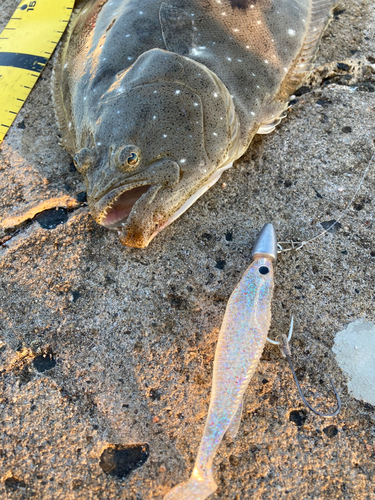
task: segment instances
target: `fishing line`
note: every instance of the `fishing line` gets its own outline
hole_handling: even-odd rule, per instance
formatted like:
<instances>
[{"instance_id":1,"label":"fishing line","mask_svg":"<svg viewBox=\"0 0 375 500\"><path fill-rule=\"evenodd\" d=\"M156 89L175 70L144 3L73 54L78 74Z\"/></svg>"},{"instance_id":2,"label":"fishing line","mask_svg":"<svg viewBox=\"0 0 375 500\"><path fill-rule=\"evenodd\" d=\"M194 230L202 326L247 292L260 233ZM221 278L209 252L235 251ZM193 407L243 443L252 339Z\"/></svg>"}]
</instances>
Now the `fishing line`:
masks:
<instances>
[{"instance_id":1,"label":"fishing line","mask_svg":"<svg viewBox=\"0 0 375 500\"><path fill-rule=\"evenodd\" d=\"M301 241L288 241L278 242L278 254L295 250L299 250L308 244L320 238L334 227L346 214L348 210L352 205L357 195L361 188L375 157L375 151L371 157L356 189L352 197L338 218L327 228L313 237L307 240ZM289 248L283 248L283 245L289 245Z\"/></svg>"}]
</instances>

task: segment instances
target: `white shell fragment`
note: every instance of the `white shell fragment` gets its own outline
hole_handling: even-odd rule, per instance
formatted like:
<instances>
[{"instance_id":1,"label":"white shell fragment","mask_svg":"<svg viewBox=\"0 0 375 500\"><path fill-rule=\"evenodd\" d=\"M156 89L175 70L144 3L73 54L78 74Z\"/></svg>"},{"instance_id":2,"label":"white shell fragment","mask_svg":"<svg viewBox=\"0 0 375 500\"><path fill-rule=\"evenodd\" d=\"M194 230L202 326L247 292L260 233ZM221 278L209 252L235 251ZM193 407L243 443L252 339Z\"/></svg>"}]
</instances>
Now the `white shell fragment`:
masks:
<instances>
[{"instance_id":1,"label":"white shell fragment","mask_svg":"<svg viewBox=\"0 0 375 500\"><path fill-rule=\"evenodd\" d=\"M348 387L354 398L375 405L375 324L369 321L359 319L349 324L346 329L337 333L335 339L335 343L332 349L336 356L338 364L348 377Z\"/></svg>"}]
</instances>

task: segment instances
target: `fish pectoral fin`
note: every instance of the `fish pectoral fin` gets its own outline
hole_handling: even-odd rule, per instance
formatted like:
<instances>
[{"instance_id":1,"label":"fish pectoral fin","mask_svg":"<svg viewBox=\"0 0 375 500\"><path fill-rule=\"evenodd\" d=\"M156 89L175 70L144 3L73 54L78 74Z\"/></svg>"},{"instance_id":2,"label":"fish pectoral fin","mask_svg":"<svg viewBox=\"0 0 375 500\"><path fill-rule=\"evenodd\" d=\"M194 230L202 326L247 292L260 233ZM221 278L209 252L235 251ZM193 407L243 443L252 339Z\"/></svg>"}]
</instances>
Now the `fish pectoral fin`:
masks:
<instances>
[{"instance_id":1,"label":"fish pectoral fin","mask_svg":"<svg viewBox=\"0 0 375 500\"><path fill-rule=\"evenodd\" d=\"M238 432L242 417L243 409L243 400L241 400L241 402L235 414L232 419L226 432L233 440L235 438Z\"/></svg>"},{"instance_id":2,"label":"fish pectoral fin","mask_svg":"<svg viewBox=\"0 0 375 500\"><path fill-rule=\"evenodd\" d=\"M190 16L182 9L163 2L160 7L159 16L162 32L163 39L167 50L182 55L188 55L190 51L194 46L194 35L193 24L194 22Z\"/></svg>"}]
</instances>

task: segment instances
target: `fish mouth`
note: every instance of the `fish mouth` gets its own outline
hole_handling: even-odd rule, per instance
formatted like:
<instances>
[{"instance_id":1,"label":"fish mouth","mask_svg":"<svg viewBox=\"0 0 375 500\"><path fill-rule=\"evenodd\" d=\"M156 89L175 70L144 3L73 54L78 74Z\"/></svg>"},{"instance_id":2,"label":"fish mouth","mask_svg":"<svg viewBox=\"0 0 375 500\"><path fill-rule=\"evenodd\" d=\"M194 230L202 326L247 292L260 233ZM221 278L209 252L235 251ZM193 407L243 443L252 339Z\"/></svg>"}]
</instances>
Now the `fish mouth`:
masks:
<instances>
[{"instance_id":1,"label":"fish mouth","mask_svg":"<svg viewBox=\"0 0 375 500\"><path fill-rule=\"evenodd\" d=\"M153 185L148 182L146 182L129 185L124 185L111 190L102 197L96 205L96 210L97 214L96 219L99 224L110 229L116 229L124 226L136 203L142 199L150 203L162 185Z\"/></svg>"}]
</instances>

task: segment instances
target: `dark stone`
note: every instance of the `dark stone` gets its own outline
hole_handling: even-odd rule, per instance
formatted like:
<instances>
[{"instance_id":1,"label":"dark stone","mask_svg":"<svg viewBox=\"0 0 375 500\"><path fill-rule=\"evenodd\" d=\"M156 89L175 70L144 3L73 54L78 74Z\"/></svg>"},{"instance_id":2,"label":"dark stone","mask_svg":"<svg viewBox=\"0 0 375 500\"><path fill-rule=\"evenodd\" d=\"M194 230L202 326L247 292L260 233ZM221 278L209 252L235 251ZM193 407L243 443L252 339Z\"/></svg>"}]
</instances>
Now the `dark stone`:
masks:
<instances>
[{"instance_id":1,"label":"dark stone","mask_svg":"<svg viewBox=\"0 0 375 500\"><path fill-rule=\"evenodd\" d=\"M326 435L328 438L332 438L336 436L338 434L338 430L336 426L335 425L331 425L323 429L323 431Z\"/></svg>"},{"instance_id":2,"label":"dark stone","mask_svg":"<svg viewBox=\"0 0 375 500\"><path fill-rule=\"evenodd\" d=\"M22 129L22 130L26 128L26 126L24 122L24 120L23 120L17 124L17 128Z\"/></svg>"},{"instance_id":3,"label":"dark stone","mask_svg":"<svg viewBox=\"0 0 375 500\"><path fill-rule=\"evenodd\" d=\"M81 191L83 192L78 193L76 197L77 202L82 203L86 202L87 200L87 196L85 191Z\"/></svg>"},{"instance_id":4,"label":"dark stone","mask_svg":"<svg viewBox=\"0 0 375 500\"><path fill-rule=\"evenodd\" d=\"M373 251L371 251L370 254L371 257L375 257L375 250Z\"/></svg>"},{"instance_id":5,"label":"dark stone","mask_svg":"<svg viewBox=\"0 0 375 500\"><path fill-rule=\"evenodd\" d=\"M203 233L201 236L202 239L208 241L212 239L212 235L208 233Z\"/></svg>"},{"instance_id":6,"label":"dark stone","mask_svg":"<svg viewBox=\"0 0 375 500\"><path fill-rule=\"evenodd\" d=\"M326 106L333 104L330 102L325 100L319 99L316 102L316 104L321 105L319 106L328 107Z\"/></svg>"},{"instance_id":7,"label":"dark stone","mask_svg":"<svg viewBox=\"0 0 375 500\"><path fill-rule=\"evenodd\" d=\"M310 88L306 86L302 86L294 92L294 95L297 97L299 97L307 93L311 92L311 88Z\"/></svg>"},{"instance_id":8,"label":"dark stone","mask_svg":"<svg viewBox=\"0 0 375 500\"><path fill-rule=\"evenodd\" d=\"M161 396L161 392L159 390L152 388L151 388L149 392L149 396L151 400L155 401L155 400L159 401Z\"/></svg>"},{"instance_id":9,"label":"dark stone","mask_svg":"<svg viewBox=\"0 0 375 500\"><path fill-rule=\"evenodd\" d=\"M170 302L172 307L174 307L178 309L185 308L186 308L186 302L184 298L176 294L170 294L169 297Z\"/></svg>"},{"instance_id":10,"label":"dark stone","mask_svg":"<svg viewBox=\"0 0 375 500\"><path fill-rule=\"evenodd\" d=\"M340 252L344 255L347 255L348 254L347 250L344 250Z\"/></svg>"},{"instance_id":11,"label":"dark stone","mask_svg":"<svg viewBox=\"0 0 375 500\"><path fill-rule=\"evenodd\" d=\"M323 196L314 188L317 198L323 199Z\"/></svg>"},{"instance_id":12,"label":"dark stone","mask_svg":"<svg viewBox=\"0 0 375 500\"><path fill-rule=\"evenodd\" d=\"M73 302L75 303L81 295L79 291L74 291L70 292L72 293Z\"/></svg>"},{"instance_id":13,"label":"dark stone","mask_svg":"<svg viewBox=\"0 0 375 500\"><path fill-rule=\"evenodd\" d=\"M284 181L284 186L287 188L291 186L292 186L293 183L291 182L293 181L287 180Z\"/></svg>"},{"instance_id":14,"label":"dark stone","mask_svg":"<svg viewBox=\"0 0 375 500\"><path fill-rule=\"evenodd\" d=\"M216 261L215 269L216 268L220 270L223 270L226 264L226 262L227 261L223 260L220 259Z\"/></svg>"},{"instance_id":15,"label":"dark stone","mask_svg":"<svg viewBox=\"0 0 375 500\"><path fill-rule=\"evenodd\" d=\"M20 487L23 488L27 487L26 486L26 483L22 480L16 477L12 474L10 474L5 478L4 483L6 487L14 490Z\"/></svg>"},{"instance_id":16,"label":"dark stone","mask_svg":"<svg viewBox=\"0 0 375 500\"><path fill-rule=\"evenodd\" d=\"M263 379L262 382L262 384L267 384L269 381L267 379Z\"/></svg>"},{"instance_id":17,"label":"dark stone","mask_svg":"<svg viewBox=\"0 0 375 500\"><path fill-rule=\"evenodd\" d=\"M374 57L370 55L367 56L368 61L372 64L375 64L375 57Z\"/></svg>"},{"instance_id":18,"label":"dark stone","mask_svg":"<svg viewBox=\"0 0 375 500\"><path fill-rule=\"evenodd\" d=\"M351 133L352 131L352 127L348 126L343 127L341 130L343 133Z\"/></svg>"},{"instance_id":19,"label":"dark stone","mask_svg":"<svg viewBox=\"0 0 375 500\"><path fill-rule=\"evenodd\" d=\"M52 352L50 352L44 355L43 354L36 356L33 360L33 365L34 367L38 372L42 373L55 367L56 365L56 361L54 357Z\"/></svg>"},{"instance_id":20,"label":"dark stone","mask_svg":"<svg viewBox=\"0 0 375 500\"><path fill-rule=\"evenodd\" d=\"M299 427L303 425L307 418L307 412L304 410L293 410L295 411L291 411L289 415L289 421L294 423L295 425Z\"/></svg>"},{"instance_id":21,"label":"dark stone","mask_svg":"<svg viewBox=\"0 0 375 500\"><path fill-rule=\"evenodd\" d=\"M68 214L66 209L62 208L52 209L46 210L36 215L35 218L42 228L49 230L56 228L58 225L66 223L68 219Z\"/></svg>"},{"instance_id":22,"label":"dark stone","mask_svg":"<svg viewBox=\"0 0 375 500\"><path fill-rule=\"evenodd\" d=\"M233 239L233 233L232 231L228 231L225 235L226 240L228 241L232 241Z\"/></svg>"},{"instance_id":23,"label":"dark stone","mask_svg":"<svg viewBox=\"0 0 375 500\"><path fill-rule=\"evenodd\" d=\"M126 477L129 473L143 465L147 460L149 456L149 448L148 444L136 444L126 445L116 444L114 445L109 445L101 454L99 465L106 474L120 478Z\"/></svg>"},{"instance_id":24,"label":"dark stone","mask_svg":"<svg viewBox=\"0 0 375 500\"><path fill-rule=\"evenodd\" d=\"M340 70L345 71L349 71L351 69L350 66L344 63L337 63L337 68Z\"/></svg>"},{"instance_id":25,"label":"dark stone","mask_svg":"<svg viewBox=\"0 0 375 500\"><path fill-rule=\"evenodd\" d=\"M289 105L292 106L298 103L298 100L296 99L291 100L289 101Z\"/></svg>"},{"instance_id":26,"label":"dark stone","mask_svg":"<svg viewBox=\"0 0 375 500\"><path fill-rule=\"evenodd\" d=\"M321 222L321 225L324 229L333 234L335 234L342 226L340 223L334 220L329 220L331 221L325 221Z\"/></svg>"}]
</instances>

